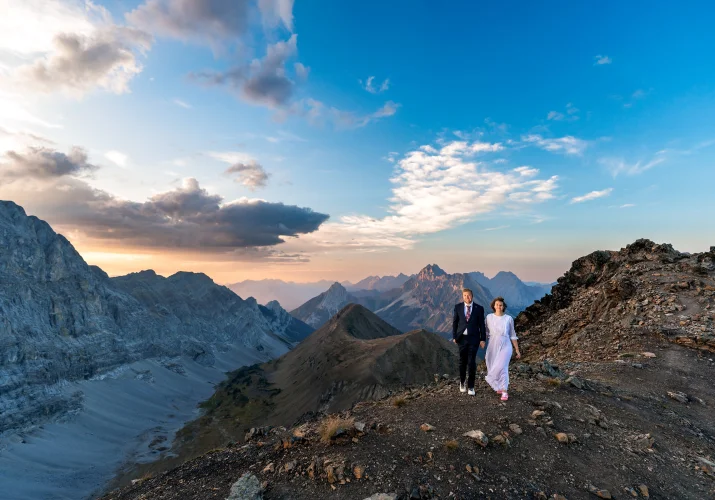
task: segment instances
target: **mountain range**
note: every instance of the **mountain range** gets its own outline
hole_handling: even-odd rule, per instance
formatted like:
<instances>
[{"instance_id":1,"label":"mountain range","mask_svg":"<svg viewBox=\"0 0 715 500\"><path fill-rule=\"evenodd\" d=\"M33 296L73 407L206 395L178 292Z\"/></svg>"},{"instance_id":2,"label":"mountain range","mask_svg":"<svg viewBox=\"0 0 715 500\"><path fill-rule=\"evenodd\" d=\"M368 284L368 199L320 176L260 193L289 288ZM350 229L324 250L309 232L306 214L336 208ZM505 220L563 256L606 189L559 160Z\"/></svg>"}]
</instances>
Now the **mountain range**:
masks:
<instances>
[{"instance_id":1,"label":"mountain range","mask_svg":"<svg viewBox=\"0 0 715 500\"><path fill-rule=\"evenodd\" d=\"M265 303L276 300L287 310L295 309L328 289L334 282L327 280L303 283L289 282L277 279L266 279L264 280L247 280L227 285L234 292L243 297L253 297L260 303ZM352 292L363 291L370 291L383 292L399 287L410 277L401 273L397 276L370 276L354 284L348 281L339 282L345 289Z\"/></svg>"},{"instance_id":2,"label":"mountain range","mask_svg":"<svg viewBox=\"0 0 715 500\"><path fill-rule=\"evenodd\" d=\"M422 328L445 334L451 333L452 310L455 304L461 300L461 292L464 287L474 291L474 301L484 307L486 313L491 312L489 306L492 299L498 296L504 297L510 314L515 315L548 293L545 286L528 286L511 272L500 272L491 280L480 272L448 274L435 264L431 264L406 280L401 286L381 292L376 289L351 291L339 283L335 283L326 291L311 299L291 312L292 315L317 329L343 307L350 303L361 304L400 330L405 331Z\"/></svg>"},{"instance_id":3,"label":"mountain range","mask_svg":"<svg viewBox=\"0 0 715 500\"><path fill-rule=\"evenodd\" d=\"M312 328L291 316L275 302L262 307L253 299L245 300L203 274L180 272L166 278L148 270L112 279L98 267L88 265L66 238L54 232L46 222L26 214L21 207L10 201L0 201L0 430L9 446L0 457L0 478L6 495L16 487L18 497L32 498L40 493L25 489L45 483L69 482L53 473L71 463L88 467L95 463L98 446L109 459L99 464L91 481L101 481L101 474L111 473L113 464L127 448L118 436L134 439L147 430L168 422L177 423L177 415L190 414L195 404L207 396L208 385L224 372L250 362L262 361L283 354L312 332ZM59 422L65 423L53 428L55 442L65 442L65 460L51 449L53 440L42 437L43 430ZM88 493L78 481L72 480L70 497ZM92 435L92 446L77 447L74 440L83 435ZM21 481L22 476L43 474L37 482ZM41 456L48 467L44 469L36 465Z\"/></svg>"}]
</instances>

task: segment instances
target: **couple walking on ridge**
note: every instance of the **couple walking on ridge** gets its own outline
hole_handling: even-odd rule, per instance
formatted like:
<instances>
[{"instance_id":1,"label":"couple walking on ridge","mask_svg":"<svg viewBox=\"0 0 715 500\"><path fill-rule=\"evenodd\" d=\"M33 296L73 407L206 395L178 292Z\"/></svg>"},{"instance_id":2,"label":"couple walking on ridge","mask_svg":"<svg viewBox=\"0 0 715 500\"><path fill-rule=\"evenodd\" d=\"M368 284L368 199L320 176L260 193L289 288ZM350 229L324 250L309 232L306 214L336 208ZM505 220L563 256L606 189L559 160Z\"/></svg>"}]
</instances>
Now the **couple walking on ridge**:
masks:
<instances>
[{"instance_id":1,"label":"couple walking on ridge","mask_svg":"<svg viewBox=\"0 0 715 500\"><path fill-rule=\"evenodd\" d=\"M459 346L460 364L460 392L466 392L470 395L475 395L474 387L476 374L476 357L479 347L484 348L488 337L489 342L486 348L485 359L487 370L486 381L496 392L502 401L508 401L509 363L514 350L518 360L521 356L514 327L513 318L505 313L507 306L505 300L501 297L495 298L490 305L493 312L485 316L483 307L473 301L473 292L465 287L463 291L463 302L455 305L453 317L453 342Z\"/></svg>"}]
</instances>

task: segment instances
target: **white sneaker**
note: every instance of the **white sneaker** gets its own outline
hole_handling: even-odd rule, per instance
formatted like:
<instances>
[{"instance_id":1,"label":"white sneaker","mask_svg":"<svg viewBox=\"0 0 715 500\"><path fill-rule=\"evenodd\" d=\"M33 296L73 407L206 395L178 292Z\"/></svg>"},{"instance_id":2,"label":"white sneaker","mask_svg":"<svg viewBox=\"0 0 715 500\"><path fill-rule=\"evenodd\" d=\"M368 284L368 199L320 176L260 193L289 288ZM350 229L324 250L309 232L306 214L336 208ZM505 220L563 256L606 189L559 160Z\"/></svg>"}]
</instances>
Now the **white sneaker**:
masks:
<instances>
[{"instance_id":1,"label":"white sneaker","mask_svg":"<svg viewBox=\"0 0 715 500\"><path fill-rule=\"evenodd\" d=\"M460 387L459 389L461 393L463 393L467 391L467 390L466 386L462 383L460 381Z\"/></svg>"},{"instance_id":2,"label":"white sneaker","mask_svg":"<svg viewBox=\"0 0 715 500\"><path fill-rule=\"evenodd\" d=\"M469 389L468 394L468 395L473 396L476 394L474 389L472 388L473 389Z\"/></svg>"}]
</instances>

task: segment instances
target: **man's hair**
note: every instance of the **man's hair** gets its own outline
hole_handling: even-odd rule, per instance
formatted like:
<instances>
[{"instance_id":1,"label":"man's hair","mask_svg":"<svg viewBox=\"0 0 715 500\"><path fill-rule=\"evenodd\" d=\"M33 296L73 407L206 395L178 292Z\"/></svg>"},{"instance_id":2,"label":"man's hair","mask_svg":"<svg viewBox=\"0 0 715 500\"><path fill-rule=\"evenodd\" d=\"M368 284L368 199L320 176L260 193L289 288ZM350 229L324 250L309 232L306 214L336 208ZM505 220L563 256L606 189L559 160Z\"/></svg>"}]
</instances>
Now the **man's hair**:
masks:
<instances>
[{"instance_id":1,"label":"man's hair","mask_svg":"<svg viewBox=\"0 0 715 500\"><path fill-rule=\"evenodd\" d=\"M507 305L503 297L499 296L501 297L497 297L492 300L490 306L493 311L496 312L495 305L496 302L502 302L504 306L504 311L508 310L507 309Z\"/></svg>"},{"instance_id":2,"label":"man's hair","mask_svg":"<svg viewBox=\"0 0 715 500\"><path fill-rule=\"evenodd\" d=\"M467 288L465 288L461 291L464 293L469 293L473 298L473 293L471 289Z\"/></svg>"}]
</instances>

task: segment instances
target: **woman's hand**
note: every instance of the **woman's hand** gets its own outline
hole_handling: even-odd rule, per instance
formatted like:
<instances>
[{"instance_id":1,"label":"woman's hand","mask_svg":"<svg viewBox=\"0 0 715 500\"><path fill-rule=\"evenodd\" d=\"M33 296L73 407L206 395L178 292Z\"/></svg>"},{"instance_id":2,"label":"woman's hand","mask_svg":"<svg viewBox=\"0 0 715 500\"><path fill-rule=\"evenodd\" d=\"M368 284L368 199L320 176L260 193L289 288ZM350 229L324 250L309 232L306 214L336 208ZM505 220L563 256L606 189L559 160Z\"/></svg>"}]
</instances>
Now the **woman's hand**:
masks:
<instances>
[{"instance_id":1,"label":"woman's hand","mask_svg":"<svg viewBox=\"0 0 715 500\"><path fill-rule=\"evenodd\" d=\"M516 353L516 357L517 359L521 359L521 354L519 350L517 350Z\"/></svg>"}]
</instances>

